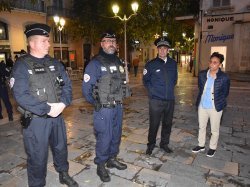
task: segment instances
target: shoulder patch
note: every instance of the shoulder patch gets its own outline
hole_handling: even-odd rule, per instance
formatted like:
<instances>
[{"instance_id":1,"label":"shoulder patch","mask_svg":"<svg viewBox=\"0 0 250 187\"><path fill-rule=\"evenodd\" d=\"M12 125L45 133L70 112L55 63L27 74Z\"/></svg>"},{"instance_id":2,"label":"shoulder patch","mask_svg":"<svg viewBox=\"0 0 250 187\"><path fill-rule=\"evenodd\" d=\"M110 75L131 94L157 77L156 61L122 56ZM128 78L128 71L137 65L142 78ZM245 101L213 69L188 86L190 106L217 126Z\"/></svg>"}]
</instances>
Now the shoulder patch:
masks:
<instances>
[{"instance_id":1,"label":"shoulder patch","mask_svg":"<svg viewBox=\"0 0 250 187\"><path fill-rule=\"evenodd\" d=\"M9 85L11 89L14 85L15 79L12 77L9 81Z\"/></svg>"},{"instance_id":2,"label":"shoulder patch","mask_svg":"<svg viewBox=\"0 0 250 187\"><path fill-rule=\"evenodd\" d=\"M88 82L90 80L90 76L88 74L84 74L84 82Z\"/></svg>"}]
</instances>

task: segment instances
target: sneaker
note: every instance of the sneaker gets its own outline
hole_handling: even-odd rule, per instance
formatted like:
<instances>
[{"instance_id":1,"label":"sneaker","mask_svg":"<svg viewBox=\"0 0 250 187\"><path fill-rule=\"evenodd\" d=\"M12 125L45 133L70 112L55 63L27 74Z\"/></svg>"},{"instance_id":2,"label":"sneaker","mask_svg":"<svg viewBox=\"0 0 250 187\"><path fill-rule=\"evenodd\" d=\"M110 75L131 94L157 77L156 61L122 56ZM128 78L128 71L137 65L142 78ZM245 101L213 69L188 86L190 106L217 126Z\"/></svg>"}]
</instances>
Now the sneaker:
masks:
<instances>
[{"instance_id":1,"label":"sneaker","mask_svg":"<svg viewBox=\"0 0 250 187\"><path fill-rule=\"evenodd\" d=\"M197 153L203 151L205 151L205 147L196 146L196 147L192 149L193 154L194 153Z\"/></svg>"},{"instance_id":2,"label":"sneaker","mask_svg":"<svg viewBox=\"0 0 250 187\"><path fill-rule=\"evenodd\" d=\"M207 153L208 158L209 157L213 157L216 151L217 150L209 149Z\"/></svg>"}]
</instances>

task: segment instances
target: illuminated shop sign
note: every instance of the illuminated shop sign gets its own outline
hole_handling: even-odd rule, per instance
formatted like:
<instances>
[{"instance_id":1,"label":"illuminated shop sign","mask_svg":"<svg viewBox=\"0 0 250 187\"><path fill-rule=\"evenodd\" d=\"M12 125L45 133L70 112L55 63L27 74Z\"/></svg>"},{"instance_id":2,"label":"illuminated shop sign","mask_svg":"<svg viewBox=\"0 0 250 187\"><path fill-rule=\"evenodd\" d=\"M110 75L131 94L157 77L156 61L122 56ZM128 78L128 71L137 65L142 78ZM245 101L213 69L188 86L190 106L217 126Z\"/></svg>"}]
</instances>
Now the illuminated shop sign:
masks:
<instances>
[{"instance_id":1,"label":"illuminated shop sign","mask_svg":"<svg viewBox=\"0 0 250 187\"><path fill-rule=\"evenodd\" d=\"M208 35L207 36L205 42L206 43L210 43L222 41L223 43L227 40L232 40L234 38L234 34L228 35L223 35L223 34L219 36L213 35L214 34L210 34Z\"/></svg>"},{"instance_id":2,"label":"illuminated shop sign","mask_svg":"<svg viewBox=\"0 0 250 187\"><path fill-rule=\"evenodd\" d=\"M234 17L220 17L216 18L212 17L213 18L207 18L207 22L219 22L230 21L234 21Z\"/></svg>"}]
</instances>

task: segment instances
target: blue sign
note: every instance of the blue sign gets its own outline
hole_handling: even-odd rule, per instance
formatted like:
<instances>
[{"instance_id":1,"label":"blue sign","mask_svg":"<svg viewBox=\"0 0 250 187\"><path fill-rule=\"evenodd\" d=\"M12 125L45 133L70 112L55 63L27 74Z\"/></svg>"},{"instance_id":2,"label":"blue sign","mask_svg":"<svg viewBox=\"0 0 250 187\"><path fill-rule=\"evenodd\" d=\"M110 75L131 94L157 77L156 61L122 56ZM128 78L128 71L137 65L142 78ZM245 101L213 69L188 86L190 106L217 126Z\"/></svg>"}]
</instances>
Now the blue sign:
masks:
<instances>
[{"instance_id":1,"label":"blue sign","mask_svg":"<svg viewBox=\"0 0 250 187\"><path fill-rule=\"evenodd\" d=\"M208 34L210 35L207 35L205 42L206 43L211 43L219 41L222 41L223 43L227 40L231 40L234 39L234 34L228 35L223 35L223 34L219 36L217 36L212 34Z\"/></svg>"}]
</instances>

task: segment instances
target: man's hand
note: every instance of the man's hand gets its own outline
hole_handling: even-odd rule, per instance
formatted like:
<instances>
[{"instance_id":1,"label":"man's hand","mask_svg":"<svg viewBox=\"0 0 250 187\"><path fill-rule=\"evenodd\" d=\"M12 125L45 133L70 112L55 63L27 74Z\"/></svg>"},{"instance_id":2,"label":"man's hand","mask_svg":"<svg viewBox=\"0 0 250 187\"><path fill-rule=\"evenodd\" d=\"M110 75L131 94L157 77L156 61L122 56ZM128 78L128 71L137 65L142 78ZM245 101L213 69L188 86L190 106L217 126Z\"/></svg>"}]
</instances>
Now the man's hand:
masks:
<instances>
[{"instance_id":1,"label":"man's hand","mask_svg":"<svg viewBox=\"0 0 250 187\"><path fill-rule=\"evenodd\" d=\"M51 106L51 109L49 113L47 114L52 117L56 117L61 114L64 109L66 106L65 104L61 102L62 103L46 103Z\"/></svg>"}]
</instances>

